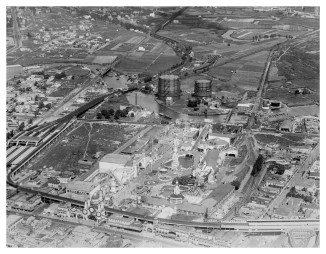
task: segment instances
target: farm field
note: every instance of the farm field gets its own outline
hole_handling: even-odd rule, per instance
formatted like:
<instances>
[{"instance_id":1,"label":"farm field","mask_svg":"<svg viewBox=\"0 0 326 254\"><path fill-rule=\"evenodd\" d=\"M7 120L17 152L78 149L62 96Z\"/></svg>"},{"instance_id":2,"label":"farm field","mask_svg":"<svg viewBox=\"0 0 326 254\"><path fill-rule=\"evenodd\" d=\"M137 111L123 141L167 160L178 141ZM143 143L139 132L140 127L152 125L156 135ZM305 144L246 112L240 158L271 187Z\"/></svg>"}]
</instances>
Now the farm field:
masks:
<instances>
[{"instance_id":1,"label":"farm field","mask_svg":"<svg viewBox=\"0 0 326 254\"><path fill-rule=\"evenodd\" d=\"M289 108L289 114L295 116L317 116L315 115L319 116L320 112L320 107L317 105L308 105L310 106L305 106L293 107Z\"/></svg>"},{"instance_id":2,"label":"farm field","mask_svg":"<svg viewBox=\"0 0 326 254\"><path fill-rule=\"evenodd\" d=\"M318 29L320 26L320 20L318 19L303 18L299 17L285 17L280 20L281 23L289 25L303 26Z\"/></svg>"},{"instance_id":3,"label":"farm field","mask_svg":"<svg viewBox=\"0 0 326 254\"><path fill-rule=\"evenodd\" d=\"M304 141L304 137L300 136L281 135L283 134L276 135L268 134L255 134L254 136L257 141L264 144L278 144L282 147L293 146L303 146L307 145Z\"/></svg>"},{"instance_id":4,"label":"farm field","mask_svg":"<svg viewBox=\"0 0 326 254\"><path fill-rule=\"evenodd\" d=\"M146 71L152 74L154 74L160 71L162 71L170 67L176 63L180 62L179 58L175 55L166 55L162 53L160 54L144 53L140 58L138 57L133 57L129 56L127 57L122 59L116 66L117 69L120 69L124 71L135 72L141 72Z\"/></svg>"},{"instance_id":5,"label":"farm field","mask_svg":"<svg viewBox=\"0 0 326 254\"><path fill-rule=\"evenodd\" d=\"M101 151L105 154L110 153L117 149L118 147L144 128L145 127L139 125L131 126L110 125L102 124L90 124L84 123L76 129L63 138L63 140L69 140L69 142L60 142L56 144L49 150L44 153L41 157L33 166L34 169L39 169L45 166L50 167L57 171L76 170L84 166L78 165L78 160L82 159L85 152L86 158L90 158L97 152ZM90 138L90 141L87 139Z\"/></svg>"}]
</instances>

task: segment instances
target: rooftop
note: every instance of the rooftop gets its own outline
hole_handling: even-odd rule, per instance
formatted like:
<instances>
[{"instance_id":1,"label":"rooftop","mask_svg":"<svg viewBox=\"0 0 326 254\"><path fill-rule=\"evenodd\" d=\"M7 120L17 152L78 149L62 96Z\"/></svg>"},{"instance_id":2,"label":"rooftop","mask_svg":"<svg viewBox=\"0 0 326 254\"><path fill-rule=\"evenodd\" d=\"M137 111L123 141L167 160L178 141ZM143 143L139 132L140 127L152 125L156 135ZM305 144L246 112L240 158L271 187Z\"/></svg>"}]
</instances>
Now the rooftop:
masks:
<instances>
[{"instance_id":1,"label":"rooftop","mask_svg":"<svg viewBox=\"0 0 326 254\"><path fill-rule=\"evenodd\" d=\"M33 142L37 142L40 141L41 138L37 137L23 136L20 137L19 138L18 136L17 141L25 141L29 142L29 141Z\"/></svg>"},{"instance_id":2,"label":"rooftop","mask_svg":"<svg viewBox=\"0 0 326 254\"><path fill-rule=\"evenodd\" d=\"M67 189L70 189L78 191L82 191L89 192L91 191L99 185L99 183L88 182L80 181L75 181L67 184Z\"/></svg>"},{"instance_id":3,"label":"rooftop","mask_svg":"<svg viewBox=\"0 0 326 254\"><path fill-rule=\"evenodd\" d=\"M131 160L131 156L129 155L124 155L111 153L106 155L101 159L101 161L99 162L104 163L102 162L107 163L118 164L124 166L128 163L127 162Z\"/></svg>"},{"instance_id":4,"label":"rooftop","mask_svg":"<svg viewBox=\"0 0 326 254\"><path fill-rule=\"evenodd\" d=\"M210 150L207 152L206 159L207 166L210 166L214 168L216 166L217 160L219 156L219 151L216 149L212 149L214 150Z\"/></svg>"},{"instance_id":5,"label":"rooftop","mask_svg":"<svg viewBox=\"0 0 326 254\"><path fill-rule=\"evenodd\" d=\"M9 227L16 222L22 218L21 216L12 214L12 215L7 216L6 222L7 228Z\"/></svg>"}]
</instances>

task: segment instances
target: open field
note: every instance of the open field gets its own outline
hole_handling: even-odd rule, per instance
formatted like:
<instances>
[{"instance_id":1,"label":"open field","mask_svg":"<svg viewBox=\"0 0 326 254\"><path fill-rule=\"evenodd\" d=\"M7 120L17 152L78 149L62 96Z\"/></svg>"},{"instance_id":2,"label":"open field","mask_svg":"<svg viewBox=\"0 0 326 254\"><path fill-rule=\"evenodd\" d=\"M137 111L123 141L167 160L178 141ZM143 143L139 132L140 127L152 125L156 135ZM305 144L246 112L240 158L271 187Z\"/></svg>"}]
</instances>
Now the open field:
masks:
<instances>
[{"instance_id":1,"label":"open field","mask_svg":"<svg viewBox=\"0 0 326 254\"><path fill-rule=\"evenodd\" d=\"M291 107L289 113L290 114L296 116L315 116L315 115L319 116L320 112L320 107L317 105L310 105L308 106Z\"/></svg>"},{"instance_id":2,"label":"open field","mask_svg":"<svg viewBox=\"0 0 326 254\"><path fill-rule=\"evenodd\" d=\"M279 87L281 88L269 89L267 89L265 96L265 98L273 100L278 100L290 107L297 106L301 106L310 105L314 104L319 101L319 94L304 94L295 95L294 93L290 93L288 89Z\"/></svg>"},{"instance_id":3,"label":"open field","mask_svg":"<svg viewBox=\"0 0 326 254\"><path fill-rule=\"evenodd\" d=\"M280 20L281 23L289 25L301 26L310 27L308 28L313 28L317 29L320 28L320 20L318 19L303 18L299 17L285 17Z\"/></svg>"},{"instance_id":4,"label":"open field","mask_svg":"<svg viewBox=\"0 0 326 254\"><path fill-rule=\"evenodd\" d=\"M44 166L51 167L57 171L76 170L84 166L78 165L78 160L82 159L85 153L87 158L89 158L97 152L110 153L117 149L120 145L129 139L141 130L144 126L124 126L100 124L89 124L85 123L67 135L62 139L69 140L68 142L60 142L56 144L42 155L39 161L36 162L33 166L34 169L38 169Z\"/></svg>"},{"instance_id":5,"label":"open field","mask_svg":"<svg viewBox=\"0 0 326 254\"><path fill-rule=\"evenodd\" d=\"M314 79L319 76L319 54L309 54L303 51L304 50L290 48L281 58L277 63L277 66L279 70L279 75L284 76L289 80L298 79L298 80L302 79L307 80Z\"/></svg>"},{"instance_id":6,"label":"open field","mask_svg":"<svg viewBox=\"0 0 326 254\"><path fill-rule=\"evenodd\" d=\"M176 63L180 62L179 58L176 56L169 56L162 54L158 54L144 53L141 58L135 57L127 57L121 60L116 66L117 69L120 69L124 71L135 72L140 72L147 71L152 74L154 74L160 71L162 71L170 67Z\"/></svg>"}]
</instances>

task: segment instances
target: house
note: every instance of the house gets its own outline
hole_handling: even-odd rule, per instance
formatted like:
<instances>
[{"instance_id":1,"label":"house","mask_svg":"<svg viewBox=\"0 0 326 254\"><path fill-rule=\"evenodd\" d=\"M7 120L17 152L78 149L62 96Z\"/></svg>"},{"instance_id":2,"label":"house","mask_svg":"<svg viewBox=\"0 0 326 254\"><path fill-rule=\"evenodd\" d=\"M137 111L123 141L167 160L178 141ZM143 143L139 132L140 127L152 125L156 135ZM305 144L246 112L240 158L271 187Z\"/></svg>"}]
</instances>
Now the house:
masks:
<instances>
[{"instance_id":1,"label":"house","mask_svg":"<svg viewBox=\"0 0 326 254\"><path fill-rule=\"evenodd\" d=\"M148 196L144 202L143 201L142 207L151 209L156 210L162 212L162 209L169 205L169 202L165 199L157 197Z\"/></svg>"},{"instance_id":2,"label":"house","mask_svg":"<svg viewBox=\"0 0 326 254\"><path fill-rule=\"evenodd\" d=\"M72 176L67 174L60 174L57 179L58 179L59 182L63 184L67 184L68 183L72 180Z\"/></svg>"},{"instance_id":3,"label":"house","mask_svg":"<svg viewBox=\"0 0 326 254\"><path fill-rule=\"evenodd\" d=\"M265 183L266 188L268 186L272 186L280 188L283 188L285 185L285 181L279 180L267 179Z\"/></svg>"},{"instance_id":4,"label":"house","mask_svg":"<svg viewBox=\"0 0 326 254\"><path fill-rule=\"evenodd\" d=\"M320 172L310 172L308 177L309 179L320 180Z\"/></svg>"},{"instance_id":5,"label":"house","mask_svg":"<svg viewBox=\"0 0 326 254\"><path fill-rule=\"evenodd\" d=\"M59 189L60 187L60 182L57 178L51 177L48 182L48 186L55 189Z\"/></svg>"},{"instance_id":6,"label":"house","mask_svg":"<svg viewBox=\"0 0 326 254\"><path fill-rule=\"evenodd\" d=\"M19 223L20 225L23 220L23 217L18 215L10 214L12 215L8 215L6 219L6 225L7 233L12 233L16 228Z\"/></svg>"},{"instance_id":7,"label":"house","mask_svg":"<svg viewBox=\"0 0 326 254\"><path fill-rule=\"evenodd\" d=\"M287 132L292 132L293 126L293 125L292 121L288 120L285 120L280 126L280 128L279 126L280 131Z\"/></svg>"}]
</instances>

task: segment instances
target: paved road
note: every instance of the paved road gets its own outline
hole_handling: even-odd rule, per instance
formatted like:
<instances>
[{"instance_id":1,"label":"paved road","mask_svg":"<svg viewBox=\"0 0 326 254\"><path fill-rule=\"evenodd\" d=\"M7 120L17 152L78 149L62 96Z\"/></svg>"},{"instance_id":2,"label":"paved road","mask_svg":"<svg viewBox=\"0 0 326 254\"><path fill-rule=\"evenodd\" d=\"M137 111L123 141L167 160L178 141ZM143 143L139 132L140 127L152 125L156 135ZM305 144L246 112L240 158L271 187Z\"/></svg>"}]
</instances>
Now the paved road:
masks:
<instances>
[{"instance_id":1,"label":"paved road","mask_svg":"<svg viewBox=\"0 0 326 254\"><path fill-rule=\"evenodd\" d=\"M11 11L13 23L13 38L14 36L15 45L14 47L6 51L7 54L12 52L16 50L17 49L22 46L22 44L20 32L18 23L17 19L17 15L15 7L11 7Z\"/></svg>"}]
</instances>

